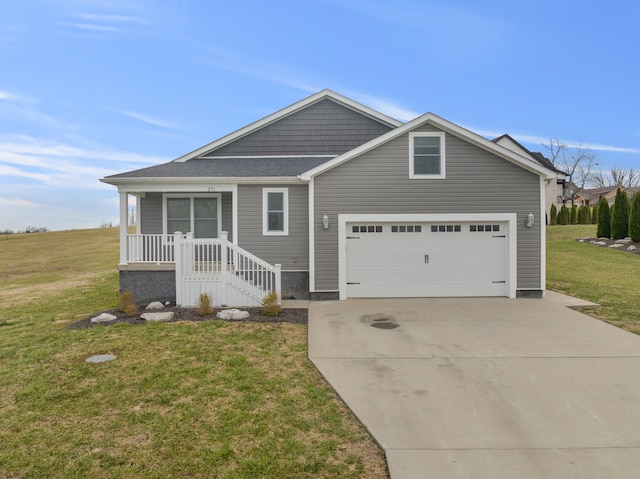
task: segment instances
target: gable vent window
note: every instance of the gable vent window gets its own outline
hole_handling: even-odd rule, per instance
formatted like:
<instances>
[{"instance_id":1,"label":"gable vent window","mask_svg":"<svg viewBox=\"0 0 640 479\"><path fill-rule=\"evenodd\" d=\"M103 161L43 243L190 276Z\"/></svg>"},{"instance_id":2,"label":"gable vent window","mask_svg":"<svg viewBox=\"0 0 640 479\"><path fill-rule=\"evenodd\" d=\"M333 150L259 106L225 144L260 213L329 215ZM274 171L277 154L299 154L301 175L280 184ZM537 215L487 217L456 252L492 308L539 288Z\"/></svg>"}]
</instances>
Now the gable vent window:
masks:
<instances>
[{"instance_id":1,"label":"gable vent window","mask_svg":"<svg viewBox=\"0 0 640 479\"><path fill-rule=\"evenodd\" d=\"M498 225L470 225L469 227L469 231L472 232L499 232L500 230L500 226Z\"/></svg>"},{"instance_id":2,"label":"gable vent window","mask_svg":"<svg viewBox=\"0 0 640 479\"><path fill-rule=\"evenodd\" d=\"M461 225L432 225L431 228L431 232L435 233L450 232L461 232Z\"/></svg>"},{"instance_id":3,"label":"gable vent window","mask_svg":"<svg viewBox=\"0 0 640 479\"><path fill-rule=\"evenodd\" d=\"M418 233L422 232L422 226L420 225L392 225L391 228L391 232L394 233Z\"/></svg>"},{"instance_id":4,"label":"gable vent window","mask_svg":"<svg viewBox=\"0 0 640 479\"><path fill-rule=\"evenodd\" d=\"M442 132L414 132L409 134L409 149L410 153L409 164L410 178L419 179L441 179L445 178L445 134Z\"/></svg>"},{"instance_id":5,"label":"gable vent window","mask_svg":"<svg viewBox=\"0 0 640 479\"><path fill-rule=\"evenodd\" d=\"M383 231L383 226L381 225L363 225L361 226L353 226L352 228L352 232L355 233L382 233Z\"/></svg>"}]
</instances>

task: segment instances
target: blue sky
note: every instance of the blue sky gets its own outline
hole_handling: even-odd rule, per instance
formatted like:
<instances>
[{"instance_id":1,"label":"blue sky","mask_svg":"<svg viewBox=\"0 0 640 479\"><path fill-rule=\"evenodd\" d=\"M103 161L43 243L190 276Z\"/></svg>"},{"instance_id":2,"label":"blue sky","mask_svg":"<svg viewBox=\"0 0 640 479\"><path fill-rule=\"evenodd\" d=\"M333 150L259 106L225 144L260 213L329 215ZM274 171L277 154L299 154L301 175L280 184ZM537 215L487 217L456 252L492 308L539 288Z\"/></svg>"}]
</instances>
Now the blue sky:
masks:
<instances>
[{"instance_id":1,"label":"blue sky","mask_svg":"<svg viewBox=\"0 0 640 479\"><path fill-rule=\"evenodd\" d=\"M404 121L429 111L491 138L507 132L533 151L544 151L539 143L550 137L591 147L601 168L640 168L640 101L638 97L640 28L640 2L620 1L608 4L592 1L526 1L310 0L302 1L56 0L3 1L0 30L0 230L40 226L53 230L97 227L104 222L118 223L117 189L97 181L107 175L169 161L326 87Z\"/></svg>"}]
</instances>

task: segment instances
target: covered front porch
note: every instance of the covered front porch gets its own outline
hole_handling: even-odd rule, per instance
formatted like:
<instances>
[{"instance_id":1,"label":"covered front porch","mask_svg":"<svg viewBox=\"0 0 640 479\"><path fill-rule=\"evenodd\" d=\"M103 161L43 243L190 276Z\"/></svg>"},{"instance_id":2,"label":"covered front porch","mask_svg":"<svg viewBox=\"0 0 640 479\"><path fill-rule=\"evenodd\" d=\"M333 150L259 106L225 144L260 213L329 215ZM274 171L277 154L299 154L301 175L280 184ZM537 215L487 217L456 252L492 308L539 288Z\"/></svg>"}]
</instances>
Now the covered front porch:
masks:
<instances>
[{"instance_id":1,"label":"covered front porch","mask_svg":"<svg viewBox=\"0 0 640 479\"><path fill-rule=\"evenodd\" d=\"M167 300L182 306L196 306L201 293L207 293L215 306L259 306L266 295L274 291L281 298L281 266L270 264L239 246L228 231L222 229L223 225L237 232L237 187L232 185L226 188L210 187L208 192L120 192L120 290L131 290L136 301ZM136 225L129 226L129 196L136 197ZM187 231L172 231L178 227Z\"/></svg>"}]
</instances>

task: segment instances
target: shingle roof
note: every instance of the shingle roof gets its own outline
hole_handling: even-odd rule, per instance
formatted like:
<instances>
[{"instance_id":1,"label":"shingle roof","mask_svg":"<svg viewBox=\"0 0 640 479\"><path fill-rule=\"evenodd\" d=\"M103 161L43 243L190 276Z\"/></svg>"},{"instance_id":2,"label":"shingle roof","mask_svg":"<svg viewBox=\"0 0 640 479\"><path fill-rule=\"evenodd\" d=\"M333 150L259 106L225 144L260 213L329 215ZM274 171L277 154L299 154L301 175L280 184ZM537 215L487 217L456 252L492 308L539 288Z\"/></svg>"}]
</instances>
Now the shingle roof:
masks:
<instances>
[{"instance_id":1,"label":"shingle roof","mask_svg":"<svg viewBox=\"0 0 640 479\"><path fill-rule=\"evenodd\" d=\"M541 153L539 152L532 152L526 148L524 146L507 134L504 134L490 141L494 143L498 143L502 138L507 138L521 149L526 152L534 159L543 166L557 173L567 174L554 166L552 162Z\"/></svg>"},{"instance_id":2,"label":"shingle roof","mask_svg":"<svg viewBox=\"0 0 640 479\"><path fill-rule=\"evenodd\" d=\"M162 178L225 177L294 177L331 159L334 156L315 157L280 157L246 158L241 157L231 158L219 158L193 159L183 162L170 162L159 165L109 176L105 179L128 178Z\"/></svg>"}]
</instances>

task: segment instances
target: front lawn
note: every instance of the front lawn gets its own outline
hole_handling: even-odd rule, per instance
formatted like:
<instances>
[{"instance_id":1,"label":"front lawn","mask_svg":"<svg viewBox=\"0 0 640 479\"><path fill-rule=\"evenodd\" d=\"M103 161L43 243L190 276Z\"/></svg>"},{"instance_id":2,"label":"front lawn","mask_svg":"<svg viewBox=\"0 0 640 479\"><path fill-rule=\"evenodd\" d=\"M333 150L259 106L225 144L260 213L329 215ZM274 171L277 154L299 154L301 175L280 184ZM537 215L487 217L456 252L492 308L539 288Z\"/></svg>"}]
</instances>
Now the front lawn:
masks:
<instances>
[{"instance_id":1,"label":"front lawn","mask_svg":"<svg viewBox=\"0 0 640 479\"><path fill-rule=\"evenodd\" d=\"M596 225L547 226L547 288L601 304L603 307L588 309L585 313L640 335L640 255L604 248L589 244L581 243L575 239L586 237L595 237Z\"/></svg>"},{"instance_id":2,"label":"front lawn","mask_svg":"<svg viewBox=\"0 0 640 479\"><path fill-rule=\"evenodd\" d=\"M88 329L68 329L68 325L93 313L117 306L118 230L108 229L7 236L0 240L0 477L57 478L81 477L102 478L316 478L386 478L384 455L307 359L307 325L283 323L229 323L216 320L162 324L99 326ZM115 361L99 364L86 364L86 357L107 352L118 356Z\"/></svg>"}]
</instances>

